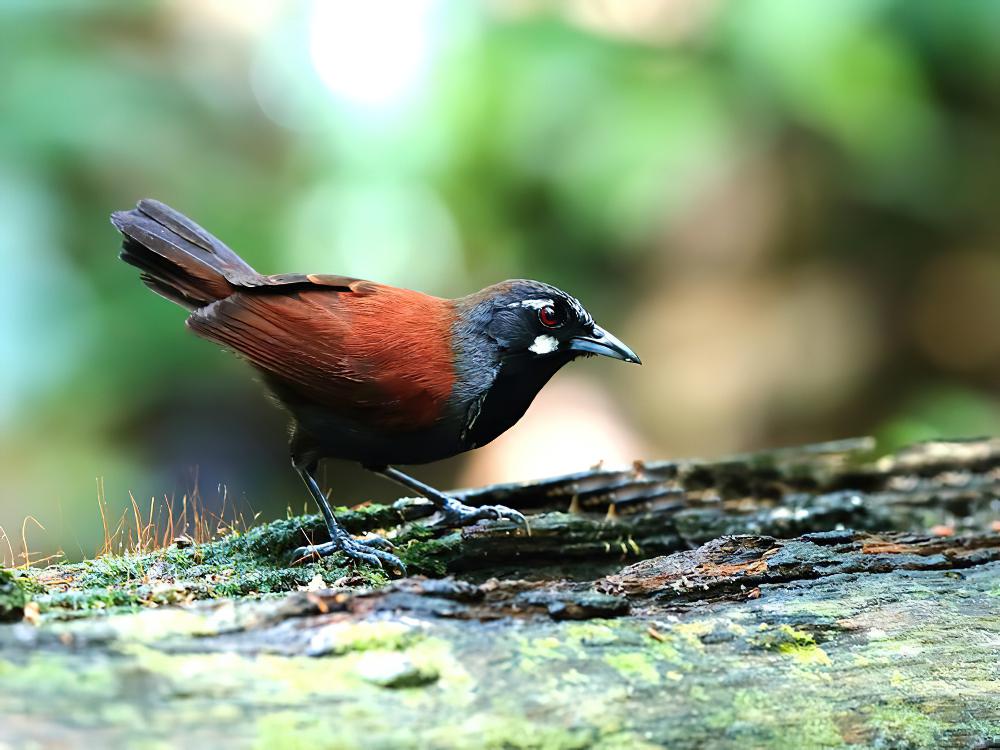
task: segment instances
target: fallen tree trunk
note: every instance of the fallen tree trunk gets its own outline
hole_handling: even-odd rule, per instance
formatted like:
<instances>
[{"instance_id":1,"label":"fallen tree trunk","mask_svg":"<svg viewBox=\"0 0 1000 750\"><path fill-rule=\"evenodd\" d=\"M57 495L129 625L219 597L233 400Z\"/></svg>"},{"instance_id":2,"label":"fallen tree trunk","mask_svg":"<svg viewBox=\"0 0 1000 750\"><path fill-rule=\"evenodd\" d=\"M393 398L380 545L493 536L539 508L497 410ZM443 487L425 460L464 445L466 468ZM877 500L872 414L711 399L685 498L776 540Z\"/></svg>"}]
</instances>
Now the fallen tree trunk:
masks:
<instances>
[{"instance_id":1,"label":"fallen tree trunk","mask_svg":"<svg viewBox=\"0 0 1000 750\"><path fill-rule=\"evenodd\" d=\"M840 528L863 530L984 530L1000 513L1000 440L925 443L876 461L866 461L873 444L864 439L756 454L713 462L695 461L637 464L628 471L595 471L529 483L498 486L461 493L466 502L485 504L504 503L542 513L532 519L530 535L520 535L510 523L463 529L460 540L438 556L452 572L502 564L583 563L587 565L685 550L724 535L747 533L788 536Z\"/></svg>"},{"instance_id":2,"label":"fallen tree trunk","mask_svg":"<svg viewBox=\"0 0 1000 750\"><path fill-rule=\"evenodd\" d=\"M306 533L319 534L315 519L288 519L212 545L19 574L30 622L0 627L0 744L105 747L164 742L174 745L339 748L704 748L985 748L1000 740L1000 538L996 530L1000 443L976 442L927 444L879 461L866 459L867 443L828 445L721 461L649 464L624 472L597 471L542 482L465 492L467 502L502 502L533 510L530 536L505 523L484 524L436 537L415 523L430 511L420 502L363 508L346 516L356 532L404 523L396 539L410 567L431 574L390 583L331 560L288 568L285 555Z\"/></svg>"}]
</instances>

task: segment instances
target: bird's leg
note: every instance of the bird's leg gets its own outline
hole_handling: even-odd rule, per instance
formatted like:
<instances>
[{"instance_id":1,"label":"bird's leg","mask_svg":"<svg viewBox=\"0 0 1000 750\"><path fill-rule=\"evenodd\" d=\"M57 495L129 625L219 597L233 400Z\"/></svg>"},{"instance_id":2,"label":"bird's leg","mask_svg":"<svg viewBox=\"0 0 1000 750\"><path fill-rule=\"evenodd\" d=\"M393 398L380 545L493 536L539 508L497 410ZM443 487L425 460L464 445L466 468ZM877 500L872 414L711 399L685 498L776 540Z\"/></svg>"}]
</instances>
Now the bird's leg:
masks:
<instances>
[{"instance_id":1,"label":"bird's leg","mask_svg":"<svg viewBox=\"0 0 1000 750\"><path fill-rule=\"evenodd\" d=\"M317 545L309 545L297 548L293 553L294 559L326 556L340 551L352 559L366 562L377 567L383 567L383 563L406 574L406 567L400 559L386 550L392 548L392 544L381 537L376 537L360 540L353 538L337 521L326 497L320 488L313 474L316 468L316 462L311 465L295 467L320 509L325 521L330 537L330 542Z\"/></svg>"},{"instance_id":2,"label":"bird's leg","mask_svg":"<svg viewBox=\"0 0 1000 750\"><path fill-rule=\"evenodd\" d=\"M434 525L439 526L462 526L471 524L483 519L508 519L527 527L527 522L523 514L516 510L502 505L487 505L476 507L467 505L404 473L390 466L373 467L369 466L370 470L416 492L430 500L442 514L441 520Z\"/></svg>"}]
</instances>

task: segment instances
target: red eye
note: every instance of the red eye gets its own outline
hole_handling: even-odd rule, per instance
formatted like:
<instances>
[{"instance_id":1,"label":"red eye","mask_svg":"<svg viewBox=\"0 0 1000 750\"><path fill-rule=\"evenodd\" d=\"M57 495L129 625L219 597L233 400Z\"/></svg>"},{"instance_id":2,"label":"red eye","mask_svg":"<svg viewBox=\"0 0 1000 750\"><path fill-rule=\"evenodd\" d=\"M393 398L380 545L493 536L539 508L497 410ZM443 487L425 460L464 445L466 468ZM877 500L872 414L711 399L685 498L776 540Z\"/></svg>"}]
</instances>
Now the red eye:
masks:
<instances>
[{"instance_id":1,"label":"red eye","mask_svg":"<svg viewBox=\"0 0 1000 750\"><path fill-rule=\"evenodd\" d=\"M559 326L563 322L560 315L559 315L554 307L550 306L544 306L538 310L538 316L541 323L548 328L554 328Z\"/></svg>"}]
</instances>

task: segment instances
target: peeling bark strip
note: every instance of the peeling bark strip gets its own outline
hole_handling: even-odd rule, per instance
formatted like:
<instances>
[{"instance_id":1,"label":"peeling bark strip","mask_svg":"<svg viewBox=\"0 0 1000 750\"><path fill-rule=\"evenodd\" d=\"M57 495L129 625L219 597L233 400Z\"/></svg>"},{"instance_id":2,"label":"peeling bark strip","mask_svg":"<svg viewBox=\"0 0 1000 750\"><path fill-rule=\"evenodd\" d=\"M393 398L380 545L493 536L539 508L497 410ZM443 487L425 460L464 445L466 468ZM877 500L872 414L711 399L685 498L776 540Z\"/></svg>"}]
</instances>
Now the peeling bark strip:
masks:
<instances>
[{"instance_id":1,"label":"peeling bark strip","mask_svg":"<svg viewBox=\"0 0 1000 750\"><path fill-rule=\"evenodd\" d=\"M866 492L928 492L932 490L974 488L984 482L995 483L1000 477L1000 438L960 441L934 441L911 446L891 455L872 460L875 443L871 438L859 438L748 454L710 461L695 459L678 461L636 462L630 470L594 470L532 482L507 484L457 492L467 502L482 504L505 500L521 507L546 507L546 502L559 507L576 497L584 509L605 509L611 501L624 508L663 500L710 501L754 497L776 499L797 493L823 494L848 489Z\"/></svg>"},{"instance_id":2,"label":"peeling bark strip","mask_svg":"<svg viewBox=\"0 0 1000 750\"><path fill-rule=\"evenodd\" d=\"M684 550L728 534L750 534L787 537L839 528L873 531L903 530L921 533L939 525L949 531L985 531L1000 515L1000 439L924 443L874 461L864 459L873 446L871 440L861 439L750 455L713 462L692 461L639 464L627 471L592 471L537 482L495 486L459 494L470 504L507 504L524 509L570 508L573 512L543 512L531 517L530 537L508 524L479 525L456 532L455 542L437 556L440 570L463 571L500 564L533 565L580 562L599 564ZM417 559L417 571L428 571Z\"/></svg>"},{"instance_id":3,"label":"peeling bark strip","mask_svg":"<svg viewBox=\"0 0 1000 750\"><path fill-rule=\"evenodd\" d=\"M895 454L872 459L875 443L870 437L746 454L712 461L697 460L637 462L628 470L595 469L541 480L451 491L452 495L471 505L505 504L527 511L545 512L562 511L618 517L640 514L675 515L678 534L691 545L728 533L766 533L778 526L789 535L827 529L838 523L864 529L923 528L940 521L960 519L975 522L999 515L1000 507L992 507L1000 493L1000 438L960 441L931 441L906 448ZM432 505L419 499L403 499L388 507L373 506L363 514L345 514L345 524L354 533L427 518L434 513Z\"/></svg>"},{"instance_id":4,"label":"peeling bark strip","mask_svg":"<svg viewBox=\"0 0 1000 750\"><path fill-rule=\"evenodd\" d=\"M965 537L932 537L901 533L872 534L851 532L822 532L788 540L754 536L724 537L696 549L648 559L592 583L492 579L477 585L453 578L433 579L418 577L395 582L378 589L356 591L332 589L295 594L273 615L276 620L338 612L360 617L383 613L480 620L546 615L556 620L619 617L629 613L630 603L648 609L648 604L688 603L726 599L742 600L758 598L761 584L782 584L848 574L872 575L906 571L955 571L1000 561L1000 533Z\"/></svg>"},{"instance_id":5,"label":"peeling bark strip","mask_svg":"<svg viewBox=\"0 0 1000 750\"><path fill-rule=\"evenodd\" d=\"M693 601L750 592L763 583L782 583L845 574L880 574L905 570L957 570L1000 560L1000 534L987 534L962 538L922 536L900 533L878 535L838 531L816 533L789 540L750 536L728 537L712 541L695 550L649 559L629 566L597 583L598 590L631 598L655 597L659 600Z\"/></svg>"},{"instance_id":6,"label":"peeling bark strip","mask_svg":"<svg viewBox=\"0 0 1000 750\"><path fill-rule=\"evenodd\" d=\"M625 596L597 592L591 582L579 583L491 579L481 584L474 584L454 578L434 579L416 577L391 583L381 588L356 590L332 589L295 593L286 598L279 607L272 608L248 623L251 628L268 627L299 618L348 615L353 618L380 616L441 618L455 620L491 621L505 618L530 619L542 617L558 621L618 617L628 614L629 604ZM274 643L291 643L295 639L273 638ZM292 630L303 630L301 623L294 623Z\"/></svg>"},{"instance_id":7,"label":"peeling bark strip","mask_svg":"<svg viewBox=\"0 0 1000 750\"><path fill-rule=\"evenodd\" d=\"M819 495L850 489L867 493L913 494L926 501L928 494L966 489L975 491L985 484L995 486L1000 479L1000 438L959 441L931 441L908 447L895 454L873 460L875 441L871 438L859 438L739 455L718 460L638 461L629 470L594 470L531 482L497 485L453 493L472 504L505 503L525 509L565 509L575 498L583 510L605 510L610 503L618 504L620 512L629 507L683 507L749 498L775 501L800 493Z\"/></svg>"}]
</instances>

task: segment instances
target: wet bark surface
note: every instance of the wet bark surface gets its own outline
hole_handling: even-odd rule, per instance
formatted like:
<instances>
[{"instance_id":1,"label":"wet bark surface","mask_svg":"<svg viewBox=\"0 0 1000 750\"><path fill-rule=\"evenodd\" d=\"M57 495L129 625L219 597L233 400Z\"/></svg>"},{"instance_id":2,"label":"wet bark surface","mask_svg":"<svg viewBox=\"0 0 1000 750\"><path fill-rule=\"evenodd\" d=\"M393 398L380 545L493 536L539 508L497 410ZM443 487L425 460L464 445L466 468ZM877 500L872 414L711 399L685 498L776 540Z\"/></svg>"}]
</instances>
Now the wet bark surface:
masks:
<instances>
[{"instance_id":1,"label":"wet bark surface","mask_svg":"<svg viewBox=\"0 0 1000 750\"><path fill-rule=\"evenodd\" d=\"M658 463L462 493L468 503L506 503L531 512L531 534L497 521L438 536L418 525L430 508L412 500L346 515L355 531L396 528L399 548L415 575L397 582L362 576L331 561L289 568L284 554L305 534L320 534L315 518L280 522L240 540L99 565L62 566L20 575L20 606L30 620L0 627L0 746L125 747L185 742L204 747L385 748L772 748L985 748L1000 743L1000 440L925 444L882 459L871 459L867 441L852 441L708 462ZM242 559L266 541L270 556ZM121 569L120 598L107 597Z\"/></svg>"}]
</instances>

